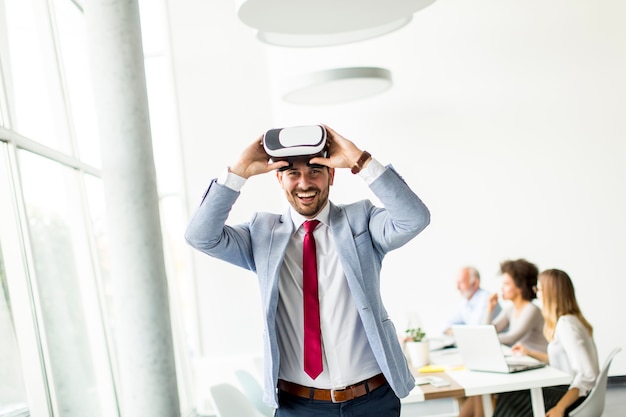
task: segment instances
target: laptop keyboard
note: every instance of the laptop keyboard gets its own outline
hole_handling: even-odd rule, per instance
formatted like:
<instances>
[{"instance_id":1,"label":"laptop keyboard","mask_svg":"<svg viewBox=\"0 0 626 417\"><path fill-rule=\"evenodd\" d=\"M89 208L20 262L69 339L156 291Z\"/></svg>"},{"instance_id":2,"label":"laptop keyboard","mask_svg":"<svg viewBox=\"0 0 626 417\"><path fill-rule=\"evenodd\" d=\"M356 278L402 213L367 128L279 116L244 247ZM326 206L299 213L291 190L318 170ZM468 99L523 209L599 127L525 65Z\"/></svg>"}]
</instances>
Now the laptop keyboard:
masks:
<instances>
[{"instance_id":1,"label":"laptop keyboard","mask_svg":"<svg viewBox=\"0 0 626 417\"><path fill-rule=\"evenodd\" d=\"M545 366L545 364L539 362L531 364L527 363L510 363L512 362L508 363L508 367L510 372L517 372L526 370L531 369L541 368L541 367Z\"/></svg>"}]
</instances>

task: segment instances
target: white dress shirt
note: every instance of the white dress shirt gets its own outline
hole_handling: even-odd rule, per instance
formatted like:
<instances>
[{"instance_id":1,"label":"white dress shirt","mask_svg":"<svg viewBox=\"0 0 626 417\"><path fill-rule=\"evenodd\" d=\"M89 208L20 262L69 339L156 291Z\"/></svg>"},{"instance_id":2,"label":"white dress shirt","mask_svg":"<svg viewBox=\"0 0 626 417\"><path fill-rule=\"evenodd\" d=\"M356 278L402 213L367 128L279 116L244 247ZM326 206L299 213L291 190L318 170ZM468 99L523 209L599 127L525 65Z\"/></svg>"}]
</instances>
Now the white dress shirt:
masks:
<instances>
[{"instance_id":1,"label":"white dress shirt","mask_svg":"<svg viewBox=\"0 0 626 417\"><path fill-rule=\"evenodd\" d=\"M478 288L469 300L465 298L460 302L453 316L449 319L448 326L449 328L453 325L478 325L488 323L495 317L498 315L501 309L499 303L491 314L491 317L487 317L488 313L488 305L490 296L490 292L482 288Z\"/></svg>"},{"instance_id":2,"label":"white dress shirt","mask_svg":"<svg viewBox=\"0 0 626 417\"><path fill-rule=\"evenodd\" d=\"M277 329L280 352L280 363L279 378L306 386L322 388L341 388L368 378L381 372L371 350L336 251L334 242L328 226L329 203L316 218L320 223L313 232L316 243L318 274L318 288L320 303L320 319L322 335L323 359L323 371L314 381L303 370L303 314L302 291L302 250L304 234L302 224L306 219L291 209L291 214L296 230L292 237L287 249L280 275Z\"/></svg>"}]
</instances>

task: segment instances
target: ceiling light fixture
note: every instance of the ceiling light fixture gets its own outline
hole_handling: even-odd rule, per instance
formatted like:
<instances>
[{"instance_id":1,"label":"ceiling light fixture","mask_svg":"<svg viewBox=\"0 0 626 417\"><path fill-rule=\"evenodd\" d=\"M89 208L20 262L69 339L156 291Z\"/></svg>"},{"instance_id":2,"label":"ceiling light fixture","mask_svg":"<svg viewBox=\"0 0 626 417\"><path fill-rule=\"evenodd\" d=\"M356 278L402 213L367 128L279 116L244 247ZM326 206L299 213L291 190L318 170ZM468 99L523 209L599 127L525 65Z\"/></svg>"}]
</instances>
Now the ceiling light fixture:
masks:
<instances>
[{"instance_id":1,"label":"ceiling light fixture","mask_svg":"<svg viewBox=\"0 0 626 417\"><path fill-rule=\"evenodd\" d=\"M283 97L285 101L296 104L308 104L312 105L331 104L360 99L382 93L392 86L391 72L385 68L375 67L348 67L346 68L337 68L313 72L294 78L291 83L289 90Z\"/></svg>"},{"instance_id":2,"label":"ceiling light fixture","mask_svg":"<svg viewBox=\"0 0 626 417\"><path fill-rule=\"evenodd\" d=\"M258 38L262 41L281 46L325 46L358 41L382 35L406 25L411 19L414 13L432 4L435 0L396 0L392 1L378 0L262 0L236 0L237 12L241 22L259 31Z\"/></svg>"},{"instance_id":3,"label":"ceiling light fixture","mask_svg":"<svg viewBox=\"0 0 626 417\"><path fill-rule=\"evenodd\" d=\"M352 31L341 32L326 34L299 34L268 32L257 31L257 38L263 42L271 45L285 47L315 47L340 45L355 42L373 38L395 31L405 26L412 20L412 15L380 26Z\"/></svg>"}]
</instances>

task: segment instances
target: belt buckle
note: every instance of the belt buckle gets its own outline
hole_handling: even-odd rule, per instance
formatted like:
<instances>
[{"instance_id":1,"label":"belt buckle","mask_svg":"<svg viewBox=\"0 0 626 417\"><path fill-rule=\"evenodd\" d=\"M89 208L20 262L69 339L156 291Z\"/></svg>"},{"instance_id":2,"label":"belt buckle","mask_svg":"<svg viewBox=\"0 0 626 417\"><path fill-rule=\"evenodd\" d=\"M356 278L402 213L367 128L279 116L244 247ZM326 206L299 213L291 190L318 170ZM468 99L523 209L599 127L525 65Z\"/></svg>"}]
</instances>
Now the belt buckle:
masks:
<instances>
[{"instance_id":1,"label":"belt buckle","mask_svg":"<svg viewBox=\"0 0 626 417\"><path fill-rule=\"evenodd\" d=\"M338 392L345 392L346 390L346 388L341 388L339 389L330 389L330 394L332 403L342 403L350 400L350 398L347 398L338 400L335 398L335 394Z\"/></svg>"}]
</instances>

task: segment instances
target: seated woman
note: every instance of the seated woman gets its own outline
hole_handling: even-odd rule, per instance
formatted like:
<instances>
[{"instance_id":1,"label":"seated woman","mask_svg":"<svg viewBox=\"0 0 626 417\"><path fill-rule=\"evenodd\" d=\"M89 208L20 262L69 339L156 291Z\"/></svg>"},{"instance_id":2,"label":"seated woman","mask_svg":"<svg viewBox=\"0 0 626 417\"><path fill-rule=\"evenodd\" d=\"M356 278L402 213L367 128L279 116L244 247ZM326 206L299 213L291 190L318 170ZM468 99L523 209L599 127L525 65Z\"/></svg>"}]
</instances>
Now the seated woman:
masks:
<instances>
[{"instance_id":1,"label":"seated woman","mask_svg":"<svg viewBox=\"0 0 626 417\"><path fill-rule=\"evenodd\" d=\"M547 353L536 351L523 344L516 344L513 348L514 353L528 355L542 361L548 362L551 366L571 374L573 379L570 385L542 388L547 417L561 417L566 416L583 401L593 387L599 372L599 366L596 347L592 335L592 327L582 314L576 300L574 287L570 278L563 270L550 269L540 273L537 288L537 294L542 303L542 310L545 321L544 334L549 343ZM529 417L533 415L529 390L499 394L493 417Z\"/></svg>"},{"instance_id":2,"label":"seated woman","mask_svg":"<svg viewBox=\"0 0 626 417\"><path fill-rule=\"evenodd\" d=\"M537 285L538 269L534 264L524 259L503 261L500 266L500 271L503 277L501 290L503 299L509 301L491 323L495 326L499 334L499 339L502 344L510 346L520 343L535 351L546 353L547 347L547 341L543 334L544 320L540 308L531 301L536 298L535 287ZM468 397L463 402L460 410L459 417L482 417L484 413L481 397ZM487 316L491 316L491 312L498 304L498 294L493 294L490 299Z\"/></svg>"},{"instance_id":3,"label":"seated woman","mask_svg":"<svg viewBox=\"0 0 626 417\"><path fill-rule=\"evenodd\" d=\"M543 334L544 321L540 308L531 301L536 298L535 289L537 282L538 270L536 266L524 259L508 260L501 263L500 268L502 277L502 298L510 302L492 322L499 334L500 342L505 345L512 346L517 343L521 343L533 350L546 352L547 342ZM493 294L491 298L490 309L495 308L498 301L497 294Z\"/></svg>"}]
</instances>

